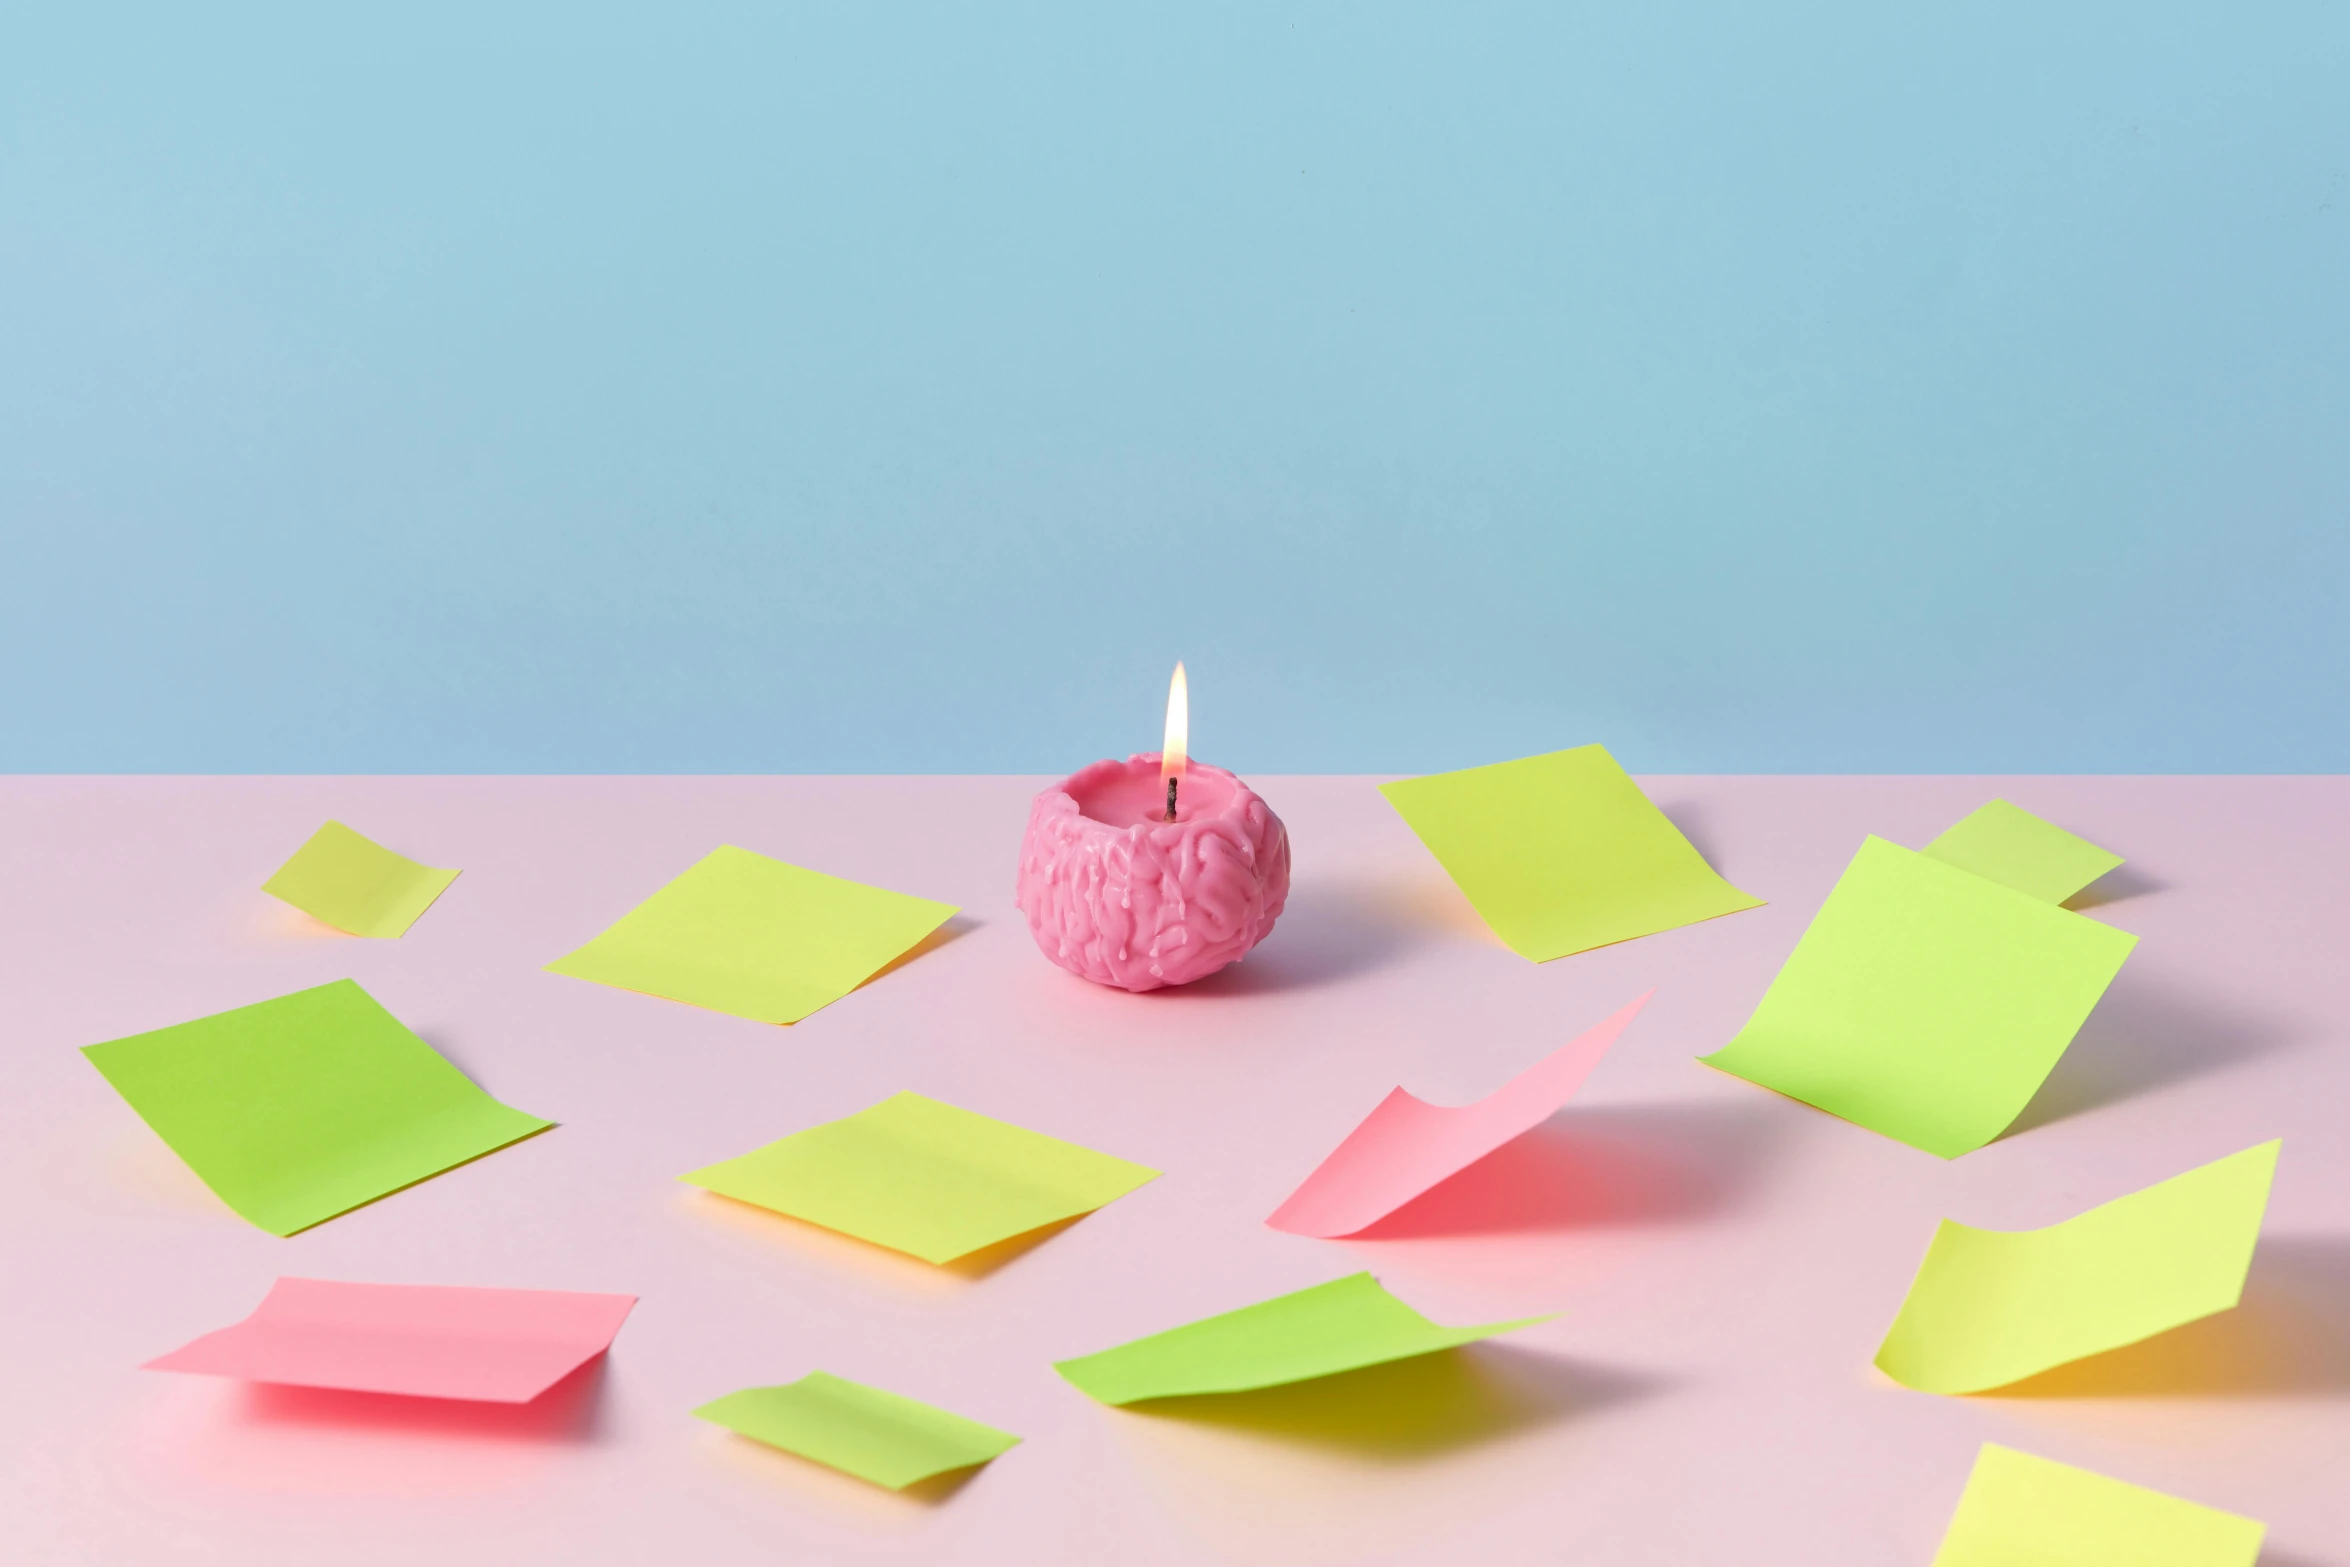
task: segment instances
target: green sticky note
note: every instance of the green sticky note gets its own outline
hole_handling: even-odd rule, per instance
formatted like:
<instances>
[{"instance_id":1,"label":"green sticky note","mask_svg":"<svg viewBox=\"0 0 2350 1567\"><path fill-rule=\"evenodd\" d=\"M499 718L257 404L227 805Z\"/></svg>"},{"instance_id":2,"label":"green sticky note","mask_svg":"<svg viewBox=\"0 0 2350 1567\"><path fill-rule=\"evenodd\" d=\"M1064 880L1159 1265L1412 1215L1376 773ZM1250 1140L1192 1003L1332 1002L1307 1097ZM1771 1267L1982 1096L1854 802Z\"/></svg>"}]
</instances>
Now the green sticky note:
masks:
<instances>
[{"instance_id":1,"label":"green sticky note","mask_svg":"<svg viewBox=\"0 0 2350 1567\"><path fill-rule=\"evenodd\" d=\"M1924 854L2001 883L2049 903L2061 904L2122 863L2122 858L2005 801L1996 798L1952 826L1926 847Z\"/></svg>"},{"instance_id":2,"label":"green sticky note","mask_svg":"<svg viewBox=\"0 0 2350 1567\"><path fill-rule=\"evenodd\" d=\"M650 994L768 1023L794 1023L846 995L914 946L956 913L956 907L837 878L724 845L675 878L584 946L546 966L547 971Z\"/></svg>"},{"instance_id":3,"label":"green sticky note","mask_svg":"<svg viewBox=\"0 0 2350 1567\"><path fill-rule=\"evenodd\" d=\"M1895 1380L1922 1391L1957 1395L2001 1387L2071 1361L2136 1342L2237 1305L2253 1255L2280 1144L2273 1141L2211 1163L2045 1228L2021 1232L1986 1231L1943 1220L1874 1363Z\"/></svg>"},{"instance_id":4,"label":"green sticky note","mask_svg":"<svg viewBox=\"0 0 2350 1567\"><path fill-rule=\"evenodd\" d=\"M759 1441L894 1490L941 1473L987 1462L1021 1442L1019 1437L920 1402L817 1371L792 1384L747 1389L724 1396L693 1411L698 1416Z\"/></svg>"},{"instance_id":5,"label":"green sticky note","mask_svg":"<svg viewBox=\"0 0 2350 1567\"><path fill-rule=\"evenodd\" d=\"M531 1135L553 1124L494 1101L348 979L181 1024L84 1048L87 1058L208 1187L248 1221L283 1237Z\"/></svg>"},{"instance_id":6,"label":"green sticky note","mask_svg":"<svg viewBox=\"0 0 2350 1567\"><path fill-rule=\"evenodd\" d=\"M339 822L329 820L263 886L263 890L332 927L361 937L390 938L400 937L461 872L420 865L382 847Z\"/></svg>"},{"instance_id":7,"label":"green sticky note","mask_svg":"<svg viewBox=\"0 0 2350 1567\"><path fill-rule=\"evenodd\" d=\"M2131 952L2137 938L1985 878L1871 836L1851 862L1741 1032L1707 1063L1947 1159L1981 1146L2003 1131L2029 1102Z\"/></svg>"},{"instance_id":8,"label":"green sticky note","mask_svg":"<svg viewBox=\"0 0 2350 1567\"><path fill-rule=\"evenodd\" d=\"M1762 901L1726 883L1599 744L1529 758L1383 784L1382 792L1501 940L1524 957L1539 962L1760 906Z\"/></svg>"},{"instance_id":9,"label":"green sticky note","mask_svg":"<svg viewBox=\"0 0 2350 1567\"><path fill-rule=\"evenodd\" d=\"M1101 1352L1055 1363L1062 1376L1093 1398L1114 1406L1161 1398L1245 1391L1304 1381L1462 1346L1543 1321L1545 1316L1455 1329L1435 1324L1392 1296L1367 1271L1142 1338Z\"/></svg>"},{"instance_id":10,"label":"green sticky note","mask_svg":"<svg viewBox=\"0 0 2350 1567\"><path fill-rule=\"evenodd\" d=\"M1981 1449L1932 1567L2254 1567L2266 1529L2262 1522L2193 1503L2077 1468L1986 1442Z\"/></svg>"},{"instance_id":11,"label":"green sticky note","mask_svg":"<svg viewBox=\"0 0 2350 1567\"><path fill-rule=\"evenodd\" d=\"M740 1156L684 1175L690 1184L941 1264L1030 1231L1096 1210L1154 1178L1159 1172L907 1091L850 1116L795 1133Z\"/></svg>"}]
</instances>

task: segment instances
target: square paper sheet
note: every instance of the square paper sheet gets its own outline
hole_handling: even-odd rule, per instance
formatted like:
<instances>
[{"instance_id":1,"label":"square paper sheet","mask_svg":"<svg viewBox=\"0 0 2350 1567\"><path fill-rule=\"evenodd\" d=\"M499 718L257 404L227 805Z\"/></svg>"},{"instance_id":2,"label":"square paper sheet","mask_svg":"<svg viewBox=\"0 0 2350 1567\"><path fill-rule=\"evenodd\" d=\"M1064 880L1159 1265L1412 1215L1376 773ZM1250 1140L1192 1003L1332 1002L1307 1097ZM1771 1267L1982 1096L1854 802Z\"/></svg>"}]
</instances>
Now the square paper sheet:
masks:
<instances>
[{"instance_id":1,"label":"square paper sheet","mask_svg":"<svg viewBox=\"0 0 2350 1567\"><path fill-rule=\"evenodd\" d=\"M740 1390L694 1410L695 1415L759 1441L894 1490L937 1475L991 1460L1019 1443L1019 1437L921 1402L817 1371L792 1384Z\"/></svg>"},{"instance_id":2,"label":"square paper sheet","mask_svg":"<svg viewBox=\"0 0 2350 1567\"><path fill-rule=\"evenodd\" d=\"M767 1023L791 1024L845 996L922 941L957 912L956 907L833 877L731 846L721 846L678 876L585 945L546 966L547 971L645 993Z\"/></svg>"},{"instance_id":3,"label":"square paper sheet","mask_svg":"<svg viewBox=\"0 0 2350 1567\"><path fill-rule=\"evenodd\" d=\"M1762 902L1725 882L1599 744L1497 764L1382 784L1382 792L1501 940L1523 956L1539 962L1760 906Z\"/></svg>"},{"instance_id":4,"label":"square paper sheet","mask_svg":"<svg viewBox=\"0 0 2350 1567\"><path fill-rule=\"evenodd\" d=\"M509 1403L527 1403L607 1349L636 1299L630 1295L534 1290L375 1284L280 1278L251 1316L148 1363L146 1369L229 1377L253 1381L398 1395Z\"/></svg>"},{"instance_id":5,"label":"square paper sheet","mask_svg":"<svg viewBox=\"0 0 2350 1567\"><path fill-rule=\"evenodd\" d=\"M332 927L359 936L388 939L402 936L460 874L459 870L427 867L386 849L339 822L329 820L262 886L264 891Z\"/></svg>"},{"instance_id":6,"label":"square paper sheet","mask_svg":"<svg viewBox=\"0 0 2350 1567\"><path fill-rule=\"evenodd\" d=\"M1992 880L1871 836L1851 862L1740 1033L1707 1063L1918 1148L1950 1159L1991 1141L2023 1111L2118 972L2137 938Z\"/></svg>"},{"instance_id":7,"label":"square paper sheet","mask_svg":"<svg viewBox=\"0 0 2350 1567\"><path fill-rule=\"evenodd\" d=\"M348 979L246 1007L83 1049L89 1060L206 1185L244 1218L283 1237L545 1129L553 1123L497 1103Z\"/></svg>"},{"instance_id":8,"label":"square paper sheet","mask_svg":"<svg viewBox=\"0 0 2350 1567\"><path fill-rule=\"evenodd\" d=\"M938 1263L1099 1208L1154 1178L1159 1172L907 1091L863 1111L783 1138L736 1158L692 1172L681 1178L711 1191Z\"/></svg>"}]
</instances>

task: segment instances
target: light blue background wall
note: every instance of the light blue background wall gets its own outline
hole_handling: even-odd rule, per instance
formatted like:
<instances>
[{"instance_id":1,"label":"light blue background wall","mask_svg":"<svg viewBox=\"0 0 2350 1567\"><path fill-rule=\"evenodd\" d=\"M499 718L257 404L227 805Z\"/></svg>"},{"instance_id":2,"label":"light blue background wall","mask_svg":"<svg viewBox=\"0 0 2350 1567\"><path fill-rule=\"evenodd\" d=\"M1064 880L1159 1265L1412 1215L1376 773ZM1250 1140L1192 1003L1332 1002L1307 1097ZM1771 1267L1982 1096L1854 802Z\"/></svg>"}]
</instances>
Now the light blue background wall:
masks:
<instances>
[{"instance_id":1,"label":"light blue background wall","mask_svg":"<svg viewBox=\"0 0 2350 1567\"><path fill-rule=\"evenodd\" d=\"M12 8L0 62L0 770L1039 770L1154 744L1167 666L1191 661L1199 754L1250 770L1433 769L1600 738L1650 770L2350 770L2350 9L2340 5L1552 3L1521 6L1013 5L374 7Z\"/></svg>"}]
</instances>

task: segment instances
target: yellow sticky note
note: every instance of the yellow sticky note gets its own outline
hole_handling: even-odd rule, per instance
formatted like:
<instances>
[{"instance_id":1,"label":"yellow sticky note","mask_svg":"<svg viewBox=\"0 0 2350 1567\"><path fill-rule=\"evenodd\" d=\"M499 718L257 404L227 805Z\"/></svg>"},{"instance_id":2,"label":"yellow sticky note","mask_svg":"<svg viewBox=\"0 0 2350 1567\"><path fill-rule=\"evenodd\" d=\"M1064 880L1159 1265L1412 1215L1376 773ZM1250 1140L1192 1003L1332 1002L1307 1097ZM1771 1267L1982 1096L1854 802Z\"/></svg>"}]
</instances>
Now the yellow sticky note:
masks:
<instances>
[{"instance_id":1,"label":"yellow sticky note","mask_svg":"<svg viewBox=\"0 0 2350 1567\"><path fill-rule=\"evenodd\" d=\"M958 911L955 907L822 874L732 846L721 846L670 882L587 944L546 966L547 971L671 999L764 1022L794 1023L846 995L919 943Z\"/></svg>"},{"instance_id":2,"label":"yellow sticky note","mask_svg":"<svg viewBox=\"0 0 2350 1567\"><path fill-rule=\"evenodd\" d=\"M2065 1363L2139 1341L2237 1305L2256 1244L2280 1143L2272 1141L2221 1159L2042 1229L2019 1232L1986 1231L1944 1220L1874 1361L1897 1382L1922 1391L1958 1395L2001 1387Z\"/></svg>"},{"instance_id":3,"label":"yellow sticky note","mask_svg":"<svg viewBox=\"0 0 2350 1567\"><path fill-rule=\"evenodd\" d=\"M1154 1170L906 1091L863 1111L783 1138L736 1158L682 1176L690 1184L941 1264L1050 1224L1094 1211L1157 1176Z\"/></svg>"},{"instance_id":4,"label":"yellow sticky note","mask_svg":"<svg viewBox=\"0 0 2350 1567\"><path fill-rule=\"evenodd\" d=\"M361 937L388 938L400 937L460 874L459 870L422 866L382 847L338 821L329 820L263 884L263 890L332 927Z\"/></svg>"},{"instance_id":5,"label":"yellow sticky note","mask_svg":"<svg viewBox=\"0 0 2350 1567\"><path fill-rule=\"evenodd\" d=\"M1366 1271L1156 1333L1112 1348L1055 1363L1055 1369L1076 1387L1105 1404L1124 1405L1158 1399L1248 1391L1306 1381L1461 1347L1550 1319L1540 1317L1462 1327L1438 1325L1393 1296Z\"/></svg>"},{"instance_id":6,"label":"yellow sticky note","mask_svg":"<svg viewBox=\"0 0 2350 1567\"><path fill-rule=\"evenodd\" d=\"M940 1474L988 1462L1019 1443L1020 1437L915 1400L817 1371L792 1384L739 1390L694 1410L696 1415L740 1434L894 1490Z\"/></svg>"},{"instance_id":7,"label":"yellow sticky note","mask_svg":"<svg viewBox=\"0 0 2350 1567\"><path fill-rule=\"evenodd\" d=\"M1926 855L1973 872L2049 903L2061 904L2122 863L2122 858L2002 799L1994 799L1942 833L1923 851Z\"/></svg>"},{"instance_id":8,"label":"yellow sticky note","mask_svg":"<svg viewBox=\"0 0 2350 1567\"><path fill-rule=\"evenodd\" d=\"M1524 957L1539 962L1752 908L1763 903L1724 881L1599 744L1386 784L1380 789L1500 939Z\"/></svg>"},{"instance_id":9,"label":"yellow sticky note","mask_svg":"<svg viewBox=\"0 0 2350 1567\"><path fill-rule=\"evenodd\" d=\"M1932 1567L2254 1567L2266 1529L2263 1523L1987 1442L1981 1449Z\"/></svg>"},{"instance_id":10,"label":"yellow sticky note","mask_svg":"<svg viewBox=\"0 0 2350 1567\"><path fill-rule=\"evenodd\" d=\"M2137 937L1872 836L1845 871L1741 1031L1706 1063L1946 1159L1989 1143L2023 1111L2133 950Z\"/></svg>"}]
</instances>

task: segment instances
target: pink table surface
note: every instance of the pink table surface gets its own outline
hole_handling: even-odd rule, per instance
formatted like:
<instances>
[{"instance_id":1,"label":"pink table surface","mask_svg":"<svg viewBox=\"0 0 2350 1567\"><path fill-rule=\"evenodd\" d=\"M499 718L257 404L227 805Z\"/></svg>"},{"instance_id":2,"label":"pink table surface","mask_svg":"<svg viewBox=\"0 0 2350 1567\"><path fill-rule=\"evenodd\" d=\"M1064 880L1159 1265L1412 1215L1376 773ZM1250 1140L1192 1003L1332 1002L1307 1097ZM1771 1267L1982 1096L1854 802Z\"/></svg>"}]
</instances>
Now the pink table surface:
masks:
<instances>
[{"instance_id":1,"label":"pink table surface","mask_svg":"<svg viewBox=\"0 0 2350 1567\"><path fill-rule=\"evenodd\" d=\"M1647 786L1726 875L1769 907L1537 967L1498 946L1365 778L1257 779L1295 834L1296 890L1277 931L1242 967L1191 989L1136 997L1087 985L1041 960L1011 904L1015 850L1034 780L1003 778L0 779L0 1244L7 1259L0 1507L11 1560L115 1563L836 1562L1925 1564L1985 1438L2268 1520L2270 1567L2350 1563L2350 911L2350 779L1655 778ZM1915 845L1996 792L2128 855L2094 913L2144 940L2015 1133L1948 1164L1696 1064L1739 1026L1865 831ZM238 1221L139 1122L74 1047L351 975L501 1099L561 1122L556 1130L284 1241ZM2059 1376L2027 1396L1944 1399L1896 1388L1868 1366L1937 1218L2032 1227L2275 1135L2286 1147L2244 1307ZM991 1268L940 1269L698 1193L675 1175L907 1087L1156 1166L1165 1178ZM248 1313L277 1275L637 1293L642 1299L604 1366L520 1411L266 1388L138 1371L140 1362ZM720 841L964 906L944 941L798 1027L774 1028L538 971ZM1181 1417L1101 1408L1060 1381L1049 1361L1366 1267L1443 1322L1563 1313L1499 1344ZM1360 1241L1309 1241L1260 1222L1392 1085L1449 1103L1475 1098L1652 985L1658 995L1565 1113ZM689 1417L702 1400L820 1368L929 1400L1028 1439L959 1488L896 1496L757 1447ZM342 938L266 898L257 884L329 814L462 878L402 941Z\"/></svg>"}]
</instances>

